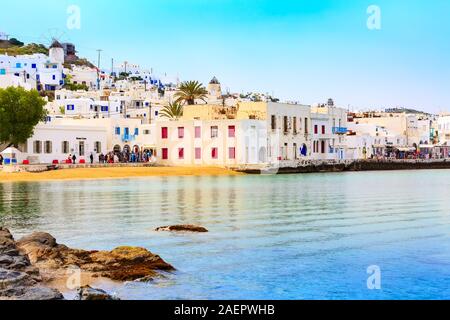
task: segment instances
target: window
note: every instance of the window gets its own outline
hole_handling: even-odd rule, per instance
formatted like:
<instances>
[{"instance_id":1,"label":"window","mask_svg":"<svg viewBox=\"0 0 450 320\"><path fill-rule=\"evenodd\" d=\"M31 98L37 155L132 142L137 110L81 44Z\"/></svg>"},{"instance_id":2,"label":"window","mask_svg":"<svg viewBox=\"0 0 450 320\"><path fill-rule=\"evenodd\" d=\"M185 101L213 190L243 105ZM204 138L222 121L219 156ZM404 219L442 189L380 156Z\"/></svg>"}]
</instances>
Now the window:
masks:
<instances>
[{"instance_id":1,"label":"window","mask_svg":"<svg viewBox=\"0 0 450 320\"><path fill-rule=\"evenodd\" d=\"M235 138L235 126L229 126L228 129L228 137L231 138Z\"/></svg>"},{"instance_id":2,"label":"window","mask_svg":"<svg viewBox=\"0 0 450 320\"><path fill-rule=\"evenodd\" d=\"M104 112L108 112L109 109L108 106L101 106L101 111Z\"/></svg>"},{"instance_id":3,"label":"window","mask_svg":"<svg viewBox=\"0 0 450 320\"><path fill-rule=\"evenodd\" d=\"M295 117L293 117L293 133L296 134L297 134L297 118Z\"/></svg>"},{"instance_id":4,"label":"window","mask_svg":"<svg viewBox=\"0 0 450 320\"><path fill-rule=\"evenodd\" d=\"M325 146L325 141L321 141L321 152L322 154L326 153L325 150L326 149Z\"/></svg>"},{"instance_id":5,"label":"window","mask_svg":"<svg viewBox=\"0 0 450 320\"><path fill-rule=\"evenodd\" d=\"M54 74L52 77L53 80L56 80L56 76Z\"/></svg>"},{"instance_id":6,"label":"window","mask_svg":"<svg viewBox=\"0 0 450 320\"><path fill-rule=\"evenodd\" d=\"M95 149L96 153L100 153L102 152L101 147L101 142L97 141L96 143L95 141Z\"/></svg>"},{"instance_id":7,"label":"window","mask_svg":"<svg viewBox=\"0 0 450 320\"><path fill-rule=\"evenodd\" d=\"M150 130L144 130L143 133L145 135L149 135L150 134Z\"/></svg>"},{"instance_id":8,"label":"window","mask_svg":"<svg viewBox=\"0 0 450 320\"><path fill-rule=\"evenodd\" d=\"M67 141L63 141L62 144L62 153L67 154L69 153L69 142Z\"/></svg>"},{"instance_id":9,"label":"window","mask_svg":"<svg viewBox=\"0 0 450 320\"><path fill-rule=\"evenodd\" d=\"M0 69L0 75L6 75L6 69Z\"/></svg>"},{"instance_id":10,"label":"window","mask_svg":"<svg viewBox=\"0 0 450 320\"><path fill-rule=\"evenodd\" d=\"M211 155L212 159L218 159L218 148L212 148L212 150Z\"/></svg>"},{"instance_id":11,"label":"window","mask_svg":"<svg viewBox=\"0 0 450 320\"><path fill-rule=\"evenodd\" d=\"M229 150L229 159L235 159L236 155L235 147L230 147Z\"/></svg>"},{"instance_id":12,"label":"window","mask_svg":"<svg viewBox=\"0 0 450 320\"><path fill-rule=\"evenodd\" d=\"M184 137L184 127L178 127L178 137L179 139L183 139Z\"/></svg>"},{"instance_id":13,"label":"window","mask_svg":"<svg viewBox=\"0 0 450 320\"><path fill-rule=\"evenodd\" d=\"M75 109L74 105L67 105L67 111L74 111Z\"/></svg>"},{"instance_id":14,"label":"window","mask_svg":"<svg viewBox=\"0 0 450 320\"><path fill-rule=\"evenodd\" d=\"M284 116L283 121L283 125L284 133L287 133L289 130L288 121L288 117L286 116Z\"/></svg>"},{"instance_id":15,"label":"window","mask_svg":"<svg viewBox=\"0 0 450 320\"><path fill-rule=\"evenodd\" d=\"M79 157L84 157L84 141L80 141L79 145L78 146L78 154L81 156Z\"/></svg>"},{"instance_id":16,"label":"window","mask_svg":"<svg viewBox=\"0 0 450 320\"><path fill-rule=\"evenodd\" d=\"M322 134L324 135L326 133L326 129L325 125L322 125Z\"/></svg>"},{"instance_id":17,"label":"window","mask_svg":"<svg viewBox=\"0 0 450 320\"><path fill-rule=\"evenodd\" d=\"M184 148L179 148L178 151L178 158L180 159L184 159Z\"/></svg>"},{"instance_id":18,"label":"window","mask_svg":"<svg viewBox=\"0 0 450 320\"><path fill-rule=\"evenodd\" d=\"M16 63L16 68L21 68L22 67L21 63Z\"/></svg>"},{"instance_id":19,"label":"window","mask_svg":"<svg viewBox=\"0 0 450 320\"><path fill-rule=\"evenodd\" d=\"M135 136L138 136L139 134L139 128L135 128L134 133Z\"/></svg>"},{"instance_id":20,"label":"window","mask_svg":"<svg viewBox=\"0 0 450 320\"><path fill-rule=\"evenodd\" d=\"M271 117L271 128L272 130L276 130L277 129L276 118L276 117L277 116L273 115Z\"/></svg>"},{"instance_id":21,"label":"window","mask_svg":"<svg viewBox=\"0 0 450 320\"><path fill-rule=\"evenodd\" d=\"M162 127L161 129L161 133L162 139L167 139L168 137L168 128L166 127Z\"/></svg>"},{"instance_id":22,"label":"window","mask_svg":"<svg viewBox=\"0 0 450 320\"><path fill-rule=\"evenodd\" d=\"M45 144L44 153L48 154L52 153L52 142L50 141L45 141Z\"/></svg>"},{"instance_id":23,"label":"window","mask_svg":"<svg viewBox=\"0 0 450 320\"><path fill-rule=\"evenodd\" d=\"M42 152L42 142L40 141L34 141L33 144L33 153L37 154L41 154Z\"/></svg>"},{"instance_id":24,"label":"window","mask_svg":"<svg viewBox=\"0 0 450 320\"><path fill-rule=\"evenodd\" d=\"M164 160L168 160L168 149L166 148L162 148L162 159Z\"/></svg>"},{"instance_id":25,"label":"window","mask_svg":"<svg viewBox=\"0 0 450 320\"><path fill-rule=\"evenodd\" d=\"M318 134L318 125L315 125L314 128L314 134Z\"/></svg>"},{"instance_id":26,"label":"window","mask_svg":"<svg viewBox=\"0 0 450 320\"><path fill-rule=\"evenodd\" d=\"M195 158L196 160L200 160L202 157L202 153L201 148L195 148Z\"/></svg>"},{"instance_id":27,"label":"window","mask_svg":"<svg viewBox=\"0 0 450 320\"><path fill-rule=\"evenodd\" d=\"M309 133L308 126L308 118L305 117L304 125L305 127L305 132L304 130L305 134L307 134Z\"/></svg>"},{"instance_id":28,"label":"window","mask_svg":"<svg viewBox=\"0 0 450 320\"><path fill-rule=\"evenodd\" d=\"M116 135L120 135L121 134L121 130L120 127L116 127L115 129L115 133Z\"/></svg>"},{"instance_id":29,"label":"window","mask_svg":"<svg viewBox=\"0 0 450 320\"><path fill-rule=\"evenodd\" d=\"M37 65L36 64L32 64L32 68L35 69L37 68Z\"/></svg>"},{"instance_id":30,"label":"window","mask_svg":"<svg viewBox=\"0 0 450 320\"><path fill-rule=\"evenodd\" d=\"M200 137L201 139L201 128L200 126L196 126L195 129L195 138L199 139Z\"/></svg>"},{"instance_id":31,"label":"window","mask_svg":"<svg viewBox=\"0 0 450 320\"><path fill-rule=\"evenodd\" d=\"M211 129L211 138L217 138L218 136L218 127L216 126L212 126Z\"/></svg>"}]
</instances>

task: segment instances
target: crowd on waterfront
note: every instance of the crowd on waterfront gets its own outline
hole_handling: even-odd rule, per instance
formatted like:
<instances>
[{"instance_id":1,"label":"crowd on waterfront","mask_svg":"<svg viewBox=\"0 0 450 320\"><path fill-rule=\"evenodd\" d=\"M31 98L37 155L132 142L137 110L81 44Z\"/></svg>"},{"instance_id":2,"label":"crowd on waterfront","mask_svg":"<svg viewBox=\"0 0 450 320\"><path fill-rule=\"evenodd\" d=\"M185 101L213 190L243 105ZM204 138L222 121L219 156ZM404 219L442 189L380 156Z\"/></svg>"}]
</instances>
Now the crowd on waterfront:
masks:
<instances>
[{"instance_id":1,"label":"crowd on waterfront","mask_svg":"<svg viewBox=\"0 0 450 320\"><path fill-rule=\"evenodd\" d=\"M103 164L126 163L142 163L155 162L156 158L150 149L145 151L127 152L109 152L105 154L102 153L98 155L98 163ZM77 164L77 162L83 164L87 162L83 158L78 160L75 154L70 154L65 162L67 164ZM89 154L89 161L91 165L96 161L93 153Z\"/></svg>"}]
</instances>

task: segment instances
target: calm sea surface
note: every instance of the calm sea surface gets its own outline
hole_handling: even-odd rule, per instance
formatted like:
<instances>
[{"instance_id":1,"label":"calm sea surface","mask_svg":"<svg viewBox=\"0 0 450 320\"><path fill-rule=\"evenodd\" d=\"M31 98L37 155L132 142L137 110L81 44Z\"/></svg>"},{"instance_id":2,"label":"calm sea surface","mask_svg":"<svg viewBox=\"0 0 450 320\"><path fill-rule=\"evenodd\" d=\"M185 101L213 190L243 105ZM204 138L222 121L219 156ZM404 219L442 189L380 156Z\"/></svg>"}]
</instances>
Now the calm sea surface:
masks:
<instances>
[{"instance_id":1,"label":"calm sea surface","mask_svg":"<svg viewBox=\"0 0 450 320\"><path fill-rule=\"evenodd\" d=\"M142 246L158 254L179 270L151 283L127 283L123 285L104 285L124 299L419 299L450 299L450 171L405 171L271 176L205 177L177 177L116 180L0 184L0 224L10 228L16 238L37 230L49 232L61 243L77 248L109 250L122 245ZM207 234L181 234L157 233L152 230L159 226L184 223L203 225L211 231ZM367 268L374 265L381 269L381 290L367 290Z\"/></svg>"}]
</instances>

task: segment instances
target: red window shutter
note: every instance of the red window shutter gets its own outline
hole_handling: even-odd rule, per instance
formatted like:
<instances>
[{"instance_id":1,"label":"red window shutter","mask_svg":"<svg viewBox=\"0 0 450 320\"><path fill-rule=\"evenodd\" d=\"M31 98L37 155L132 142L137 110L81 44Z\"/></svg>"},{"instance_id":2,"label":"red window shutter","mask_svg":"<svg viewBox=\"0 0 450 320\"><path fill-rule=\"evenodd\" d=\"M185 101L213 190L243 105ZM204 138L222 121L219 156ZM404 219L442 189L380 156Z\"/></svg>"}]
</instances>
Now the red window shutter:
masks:
<instances>
[{"instance_id":1,"label":"red window shutter","mask_svg":"<svg viewBox=\"0 0 450 320\"><path fill-rule=\"evenodd\" d=\"M318 125L315 125L314 128L314 133L317 134L318 134Z\"/></svg>"},{"instance_id":2,"label":"red window shutter","mask_svg":"<svg viewBox=\"0 0 450 320\"><path fill-rule=\"evenodd\" d=\"M178 152L179 154L179 159L184 159L184 148L179 148Z\"/></svg>"},{"instance_id":3,"label":"red window shutter","mask_svg":"<svg viewBox=\"0 0 450 320\"><path fill-rule=\"evenodd\" d=\"M212 148L212 157L213 159L217 159L218 157L218 149L216 148Z\"/></svg>"},{"instance_id":4,"label":"red window shutter","mask_svg":"<svg viewBox=\"0 0 450 320\"><path fill-rule=\"evenodd\" d=\"M201 127L197 126L195 128L195 138L201 138Z\"/></svg>"},{"instance_id":5,"label":"red window shutter","mask_svg":"<svg viewBox=\"0 0 450 320\"><path fill-rule=\"evenodd\" d=\"M202 158L201 153L201 148L195 148L195 158L196 160L200 160Z\"/></svg>"},{"instance_id":6,"label":"red window shutter","mask_svg":"<svg viewBox=\"0 0 450 320\"><path fill-rule=\"evenodd\" d=\"M326 133L326 129L324 124L322 127L322 134L325 134Z\"/></svg>"},{"instance_id":7,"label":"red window shutter","mask_svg":"<svg viewBox=\"0 0 450 320\"><path fill-rule=\"evenodd\" d=\"M168 160L168 150L167 148L163 148L162 151L162 159L164 160Z\"/></svg>"},{"instance_id":8,"label":"red window shutter","mask_svg":"<svg viewBox=\"0 0 450 320\"><path fill-rule=\"evenodd\" d=\"M235 126L229 126L228 129L228 134L229 138L235 138Z\"/></svg>"},{"instance_id":9,"label":"red window shutter","mask_svg":"<svg viewBox=\"0 0 450 320\"><path fill-rule=\"evenodd\" d=\"M161 133L162 139L167 139L168 137L168 129L169 128L165 127L160 128L162 129Z\"/></svg>"},{"instance_id":10,"label":"red window shutter","mask_svg":"<svg viewBox=\"0 0 450 320\"><path fill-rule=\"evenodd\" d=\"M234 147L230 147L229 150L229 159L235 159L236 155L235 149Z\"/></svg>"},{"instance_id":11,"label":"red window shutter","mask_svg":"<svg viewBox=\"0 0 450 320\"><path fill-rule=\"evenodd\" d=\"M179 127L178 130L178 135L179 139L183 139L184 137L184 127Z\"/></svg>"}]
</instances>

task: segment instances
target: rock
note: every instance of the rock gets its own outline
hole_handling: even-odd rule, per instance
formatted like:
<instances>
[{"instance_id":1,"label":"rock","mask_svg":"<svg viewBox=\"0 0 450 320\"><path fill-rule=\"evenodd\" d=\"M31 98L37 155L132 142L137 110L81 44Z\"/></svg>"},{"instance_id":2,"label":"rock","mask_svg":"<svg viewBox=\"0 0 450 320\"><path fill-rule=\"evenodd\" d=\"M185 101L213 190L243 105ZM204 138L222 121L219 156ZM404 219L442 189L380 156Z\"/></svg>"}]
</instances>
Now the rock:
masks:
<instances>
[{"instance_id":1,"label":"rock","mask_svg":"<svg viewBox=\"0 0 450 320\"><path fill-rule=\"evenodd\" d=\"M190 225L175 225L173 226L168 226L160 227L155 230L156 231L184 232L192 232L205 233L209 231L205 228L200 226Z\"/></svg>"},{"instance_id":2,"label":"rock","mask_svg":"<svg viewBox=\"0 0 450 320\"><path fill-rule=\"evenodd\" d=\"M89 251L73 249L67 247L63 245L57 244L56 240L50 235L46 233L34 233L31 235L23 238L17 241L17 245L22 253L28 255L32 264L38 267L41 271L46 270L45 277L48 279L52 277L52 273L61 271L74 266L80 268L82 272L89 272L98 277L105 277L113 280L124 281L133 281L138 279L157 275L157 271L170 271L175 269L157 255L156 255L143 248L129 247L120 247L110 251Z\"/></svg>"},{"instance_id":3,"label":"rock","mask_svg":"<svg viewBox=\"0 0 450 320\"><path fill-rule=\"evenodd\" d=\"M28 256L19 251L13 237L9 231L4 228L0 228L0 300L46 300L63 299L62 295L59 291L45 287L41 284L42 280L39 270L32 266Z\"/></svg>"},{"instance_id":4,"label":"rock","mask_svg":"<svg viewBox=\"0 0 450 320\"><path fill-rule=\"evenodd\" d=\"M75 300L95 301L102 300L121 300L117 298L110 295L104 291L104 290L91 288L90 286L85 286L78 289L78 294Z\"/></svg>"},{"instance_id":5,"label":"rock","mask_svg":"<svg viewBox=\"0 0 450 320\"><path fill-rule=\"evenodd\" d=\"M41 286L35 286L25 291L25 293L17 298L17 300L31 300L35 301L44 300L64 300L64 297L58 290Z\"/></svg>"}]
</instances>

